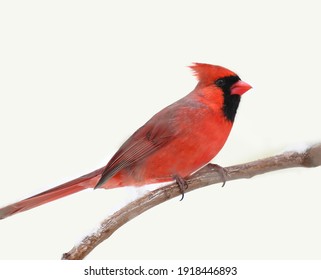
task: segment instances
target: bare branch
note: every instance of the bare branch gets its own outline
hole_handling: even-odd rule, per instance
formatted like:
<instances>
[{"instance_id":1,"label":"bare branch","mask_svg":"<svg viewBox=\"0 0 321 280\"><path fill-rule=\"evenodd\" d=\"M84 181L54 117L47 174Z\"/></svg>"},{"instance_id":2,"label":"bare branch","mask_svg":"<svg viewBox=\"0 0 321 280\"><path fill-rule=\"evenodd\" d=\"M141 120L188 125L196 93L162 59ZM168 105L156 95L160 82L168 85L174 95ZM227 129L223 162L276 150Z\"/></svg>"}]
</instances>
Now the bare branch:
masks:
<instances>
[{"instance_id":1,"label":"bare branch","mask_svg":"<svg viewBox=\"0 0 321 280\"><path fill-rule=\"evenodd\" d=\"M180 190L175 183L155 190L148 193L144 196L130 203L107 218L102 222L98 230L94 233L85 237L79 244L75 246L67 253L63 254L62 259L69 260L82 259L88 255L95 247L108 238L120 227L132 219L151 208L174 197L181 195ZM227 177L226 180L234 180L244 178L250 178L254 176L281 169L296 167L315 167L321 165L321 142L309 148L303 152L287 152L282 154L267 158L243 164L232 166L225 168ZM203 168L191 176L187 179L188 187L187 192L213 184L218 183L222 181L221 176L210 163Z\"/></svg>"}]
</instances>

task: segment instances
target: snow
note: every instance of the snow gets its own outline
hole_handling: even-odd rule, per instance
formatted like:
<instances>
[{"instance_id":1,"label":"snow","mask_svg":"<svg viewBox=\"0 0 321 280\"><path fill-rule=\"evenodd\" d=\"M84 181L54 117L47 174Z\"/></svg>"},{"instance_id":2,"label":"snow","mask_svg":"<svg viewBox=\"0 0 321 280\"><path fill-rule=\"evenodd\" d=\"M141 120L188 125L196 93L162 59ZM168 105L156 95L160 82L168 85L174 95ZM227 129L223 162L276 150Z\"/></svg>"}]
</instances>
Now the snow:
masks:
<instances>
[{"instance_id":1,"label":"snow","mask_svg":"<svg viewBox=\"0 0 321 280\"><path fill-rule=\"evenodd\" d=\"M305 143L301 142L303 143L298 143L290 145L285 148L283 152L291 152L304 153L307 149L311 147L311 144Z\"/></svg>"}]
</instances>

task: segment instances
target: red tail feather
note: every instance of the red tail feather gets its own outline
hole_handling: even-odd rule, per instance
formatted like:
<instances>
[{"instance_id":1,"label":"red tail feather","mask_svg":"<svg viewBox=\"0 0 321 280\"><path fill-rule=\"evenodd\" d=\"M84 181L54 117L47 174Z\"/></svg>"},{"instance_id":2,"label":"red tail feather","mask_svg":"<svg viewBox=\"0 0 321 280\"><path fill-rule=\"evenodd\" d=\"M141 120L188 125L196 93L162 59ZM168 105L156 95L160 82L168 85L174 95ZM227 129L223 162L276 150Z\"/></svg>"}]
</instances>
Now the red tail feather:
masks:
<instances>
[{"instance_id":1,"label":"red tail feather","mask_svg":"<svg viewBox=\"0 0 321 280\"><path fill-rule=\"evenodd\" d=\"M93 188L97 183L100 176L99 175L103 172L103 168L97 170L78 178L58 186L43 192L36 195L23 200L12 204L2 208L0 208L0 219L3 219L14 214L25 211L30 209L52 201L88 188Z\"/></svg>"}]
</instances>

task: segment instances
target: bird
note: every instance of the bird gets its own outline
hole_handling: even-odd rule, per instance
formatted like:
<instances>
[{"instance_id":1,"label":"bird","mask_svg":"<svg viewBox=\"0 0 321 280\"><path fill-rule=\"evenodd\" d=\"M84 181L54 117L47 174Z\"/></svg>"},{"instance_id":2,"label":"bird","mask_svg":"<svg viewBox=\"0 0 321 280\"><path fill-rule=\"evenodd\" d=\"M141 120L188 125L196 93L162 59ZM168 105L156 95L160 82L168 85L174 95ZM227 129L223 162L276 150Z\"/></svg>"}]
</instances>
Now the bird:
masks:
<instances>
[{"instance_id":1,"label":"bird","mask_svg":"<svg viewBox=\"0 0 321 280\"><path fill-rule=\"evenodd\" d=\"M88 188L96 189L100 188L107 189L131 186L141 186L151 184L176 181L182 192L187 186L185 178L201 168L212 160L224 146L232 128L242 95L253 87L242 80L237 74L222 66L203 63L193 63L190 67L198 81L195 88L188 94L160 111L132 134L120 147L105 166L92 172L48 190L7 206L0 208L0 219L19 213Z\"/></svg>"}]
</instances>

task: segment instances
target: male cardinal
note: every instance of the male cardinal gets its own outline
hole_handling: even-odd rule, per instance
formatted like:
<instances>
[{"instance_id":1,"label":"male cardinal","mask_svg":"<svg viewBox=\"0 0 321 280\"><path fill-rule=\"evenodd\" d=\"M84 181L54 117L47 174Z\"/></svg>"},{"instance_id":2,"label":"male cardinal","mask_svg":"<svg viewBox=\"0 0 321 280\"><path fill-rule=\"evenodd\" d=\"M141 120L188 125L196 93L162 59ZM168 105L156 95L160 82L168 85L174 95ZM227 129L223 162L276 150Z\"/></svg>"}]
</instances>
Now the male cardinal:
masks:
<instances>
[{"instance_id":1,"label":"male cardinal","mask_svg":"<svg viewBox=\"0 0 321 280\"><path fill-rule=\"evenodd\" d=\"M196 63L190 66L198 80L195 89L186 96L165 108L156 114L133 134L118 150L105 167L26 199L0 209L0 220L16 213L21 212L87 188L103 188L107 189L128 186L138 186L175 180L183 192L185 183L184 178L200 168L214 158L224 145L231 130L240 100L242 95L252 87L243 81L233 72L221 66L200 63Z\"/></svg>"}]
</instances>

